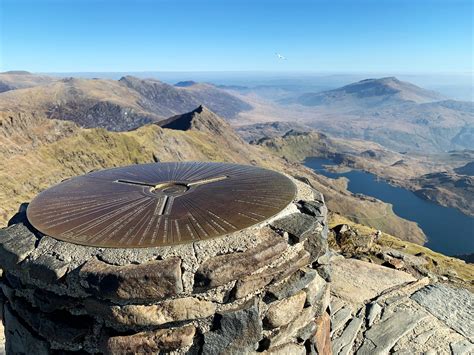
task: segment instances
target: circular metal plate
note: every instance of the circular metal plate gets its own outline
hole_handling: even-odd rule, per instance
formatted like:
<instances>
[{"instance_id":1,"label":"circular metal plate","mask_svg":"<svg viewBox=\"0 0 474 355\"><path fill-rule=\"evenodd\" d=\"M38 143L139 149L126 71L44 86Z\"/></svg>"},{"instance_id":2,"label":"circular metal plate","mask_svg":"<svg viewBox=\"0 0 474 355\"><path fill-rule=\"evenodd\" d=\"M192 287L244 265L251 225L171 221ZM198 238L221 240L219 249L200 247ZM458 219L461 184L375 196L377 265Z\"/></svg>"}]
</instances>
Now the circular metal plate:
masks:
<instances>
[{"instance_id":1,"label":"circular metal plate","mask_svg":"<svg viewBox=\"0 0 474 355\"><path fill-rule=\"evenodd\" d=\"M31 224L42 233L63 241L89 246L127 248L165 246L212 238L237 231L268 219L284 209L293 199L296 193L296 188L292 181L283 175L273 171L255 167L232 164L193 162L161 163L136 165L94 172L65 181L39 194L28 206L27 215Z\"/></svg>"}]
</instances>

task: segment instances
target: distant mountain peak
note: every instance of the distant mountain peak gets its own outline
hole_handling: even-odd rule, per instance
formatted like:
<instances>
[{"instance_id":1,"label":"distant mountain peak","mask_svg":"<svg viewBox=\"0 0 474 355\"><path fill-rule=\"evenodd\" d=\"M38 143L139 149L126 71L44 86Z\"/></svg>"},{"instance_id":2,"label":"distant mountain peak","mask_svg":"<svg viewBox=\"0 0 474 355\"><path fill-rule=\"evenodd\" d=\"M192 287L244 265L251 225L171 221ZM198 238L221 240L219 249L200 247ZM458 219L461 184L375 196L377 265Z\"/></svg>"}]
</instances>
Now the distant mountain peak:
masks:
<instances>
[{"instance_id":1,"label":"distant mountain peak","mask_svg":"<svg viewBox=\"0 0 474 355\"><path fill-rule=\"evenodd\" d=\"M163 128L186 131L191 130L210 131L219 133L222 131L221 127L228 125L223 118L220 117L208 109L203 105L199 105L197 108L189 112L182 114L173 116L165 120L156 123Z\"/></svg>"},{"instance_id":2,"label":"distant mountain peak","mask_svg":"<svg viewBox=\"0 0 474 355\"><path fill-rule=\"evenodd\" d=\"M17 75L33 75L32 73L27 71L21 70L13 70L9 71L1 72L0 74L4 74Z\"/></svg>"},{"instance_id":3,"label":"distant mountain peak","mask_svg":"<svg viewBox=\"0 0 474 355\"><path fill-rule=\"evenodd\" d=\"M197 82L190 80L186 81L180 81L173 85L176 87L189 87L197 84Z\"/></svg>"},{"instance_id":4,"label":"distant mountain peak","mask_svg":"<svg viewBox=\"0 0 474 355\"><path fill-rule=\"evenodd\" d=\"M399 79L394 76L389 76L391 77L383 77L378 79L374 79L374 80L385 81L402 82Z\"/></svg>"},{"instance_id":5,"label":"distant mountain peak","mask_svg":"<svg viewBox=\"0 0 474 355\"><path fill-rule=\"evenodd\" d=\"M354 84L368 82L400 82L400 80L394 76L390 76L392 77L373 78L364 79L359 81L360 82L352 83Z\"/></svg>"},{"instance_id":6,"label":"distant mountain peak","mask_svg":"<svg viewBox=\"0 0 474 355\"><path fill-rule=\"evenodd\" d=\"M309 93L301 95L297 100L298 103L308 106L337 106L341 108L353 109L362 108L370 108L380 106L387 106L406 102L419 103L425 103L443 100L445 98L438 93L424 89L408 82L401 81L395 77L374 78L366 79L335 89L318 93Z\"/></svg>"},{"instance_id":7,"label":"distant mountain peak","mask_svg":"<svg viewBox=\"0 0 474 355\"><path fill-rule=\"evenodd\" d=\"M156 83L164 84L164 83L157 79L144 79L140 78L130 75L125 75L119 79L119 82L125 83L125 84L149 83L149 82Z\"/></svg>"}]
</instances>

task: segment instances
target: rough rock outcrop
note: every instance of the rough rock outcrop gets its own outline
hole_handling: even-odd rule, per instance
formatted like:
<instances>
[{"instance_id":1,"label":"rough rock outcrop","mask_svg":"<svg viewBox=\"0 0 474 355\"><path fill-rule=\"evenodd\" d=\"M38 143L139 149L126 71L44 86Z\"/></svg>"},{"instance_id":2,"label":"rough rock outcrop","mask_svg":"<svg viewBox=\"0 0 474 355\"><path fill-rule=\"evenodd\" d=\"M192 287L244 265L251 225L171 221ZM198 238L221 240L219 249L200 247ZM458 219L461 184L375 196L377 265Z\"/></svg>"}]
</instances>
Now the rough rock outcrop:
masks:
<instances>
[{"instance_id":1,"label":"rough rock outcrop","mask_svg":"<svg viewBox=\"0 0 474 355\"><path fill-rule=\"evenodd\" d=\"M352 259L347 259L332 255L331 260L333 267L333 275L331 308L332 328L331 334L333 355L360 354L451 354L455 355L470 354L474 349L472 338L474 331L473 294L467 290L441 284L435 279L421 276L418 280L408 273L391 269L389 265L384 266ZM419 262L415 258L412 262Z\"/></svg>"}]
</instances>

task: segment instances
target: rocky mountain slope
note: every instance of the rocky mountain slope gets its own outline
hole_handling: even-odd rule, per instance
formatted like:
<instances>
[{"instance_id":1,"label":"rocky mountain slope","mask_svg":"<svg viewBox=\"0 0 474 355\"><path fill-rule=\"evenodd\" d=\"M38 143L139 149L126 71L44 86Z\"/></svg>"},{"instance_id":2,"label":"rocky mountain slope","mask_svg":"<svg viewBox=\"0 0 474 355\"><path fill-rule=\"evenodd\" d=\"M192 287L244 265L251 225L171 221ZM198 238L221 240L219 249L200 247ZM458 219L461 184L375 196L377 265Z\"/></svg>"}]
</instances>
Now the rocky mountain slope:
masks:
<instances>
[{"instance_id":1,"label":"rocky mountain slope","mask_svg":"<svg viewBox=\"0 0 474 355\"><path fill-rule=\"evenodd\" d=\"M173 115L187 112L202 104L206 105L227 118L231 118L241 111L250 109L250 105L235 97L211 85L197 84L190 87L177 87L152 79L140 79L129 76L122 78L118 81L99 79L85 79L67 78L59 80L52 80L44 85L9 91L0 94L0 112L22 113L55 119L72 121L82 127L89 128L101 127L111 131L124 131L136 128L148 123L159 121ZM23 84L20 79L18 86Z\"/></svg>"},{"instance_id":2,"label":"rocky mountain slope","mask_svg":"<svg viewBox=\"0 0 474 355\"><path fill-rule=\"evenodd\" d=\"M140 104L147 109L160 115L167 117L174 114L178 114L187 112L202 104L208 107L222 117L230 119L235 117L239 112L251 109L250 105L230 94L212 85L208 84L195 83L191 84L174 86L164 83L154 79L140 79L130 76L125 76L118 81L142 95Z\"/></svg>"},{"instance_id":3,"label":"rocky mountain slope","mask_svg":"<svg viewBox=\"0 0 474 355\"><path fill-rule=\"evenodd\" d=\"M187 121L185 131L181 126L177 129L163 128L153 124L144 126L130 132L110 132L103 129L83 129L76 126L70 127L67 134L55 136L50 142L35 140L33 149L7 150L0 161L0 188L1 218L4 224L20 203L28 201L41 190L68 177L81 174L92 170L123 165L156 161L197 160L225 161L238 163L258 165L287 172L292 175L304 176L327 197L329 207L338 211L343 211L357 220L380 215L380 211L386 211L384 222L374 226L381 229L390 227L389 231L398 233L402 237L421 243L426 239L417 225L396 216L388 205L377 200L355 196L347 191L343 182L334 182L295 162L289 162L259 146L250 145L243 141L225 121L204 107L201 107L188 114L176 117L172 121ZM16 137L15 130L4 131L2 141L9 141ZM62 121L48 120L57 124Z\"/></svg>"}]
</instances>

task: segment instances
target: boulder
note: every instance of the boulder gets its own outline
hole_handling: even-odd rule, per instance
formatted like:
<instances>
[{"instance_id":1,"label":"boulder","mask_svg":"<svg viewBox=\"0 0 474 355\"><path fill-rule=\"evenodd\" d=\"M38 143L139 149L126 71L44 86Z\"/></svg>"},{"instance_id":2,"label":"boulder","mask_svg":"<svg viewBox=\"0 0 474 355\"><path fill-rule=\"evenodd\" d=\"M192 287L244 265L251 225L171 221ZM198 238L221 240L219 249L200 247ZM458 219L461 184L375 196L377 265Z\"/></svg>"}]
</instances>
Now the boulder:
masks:
<instances>
[{"instance_id":1,"label":"boulder","mask_svg":"<svg viewBox=\"0 0 474 355\"><path fill-rule=\"evenodd\" d=\"M278 332L273 333L267 338L265 342L270 349L291 342L295 342L298 335L301 331L304 328L315 319L315 308L310 306L305 308L289 323L279 328Z\"/></svg>"},{"instance_id":2,"label":"boulder","mask_svg":"<svg viewBox=\"0 0 474 355\"><path fill-rule=\"evenodd\" d=\"M303 213L315 217L326 217L328 211L326 206L324 202L313 200L315 201L299 201L297 204L298 209Z\"/></svg>"}]
</instances>

